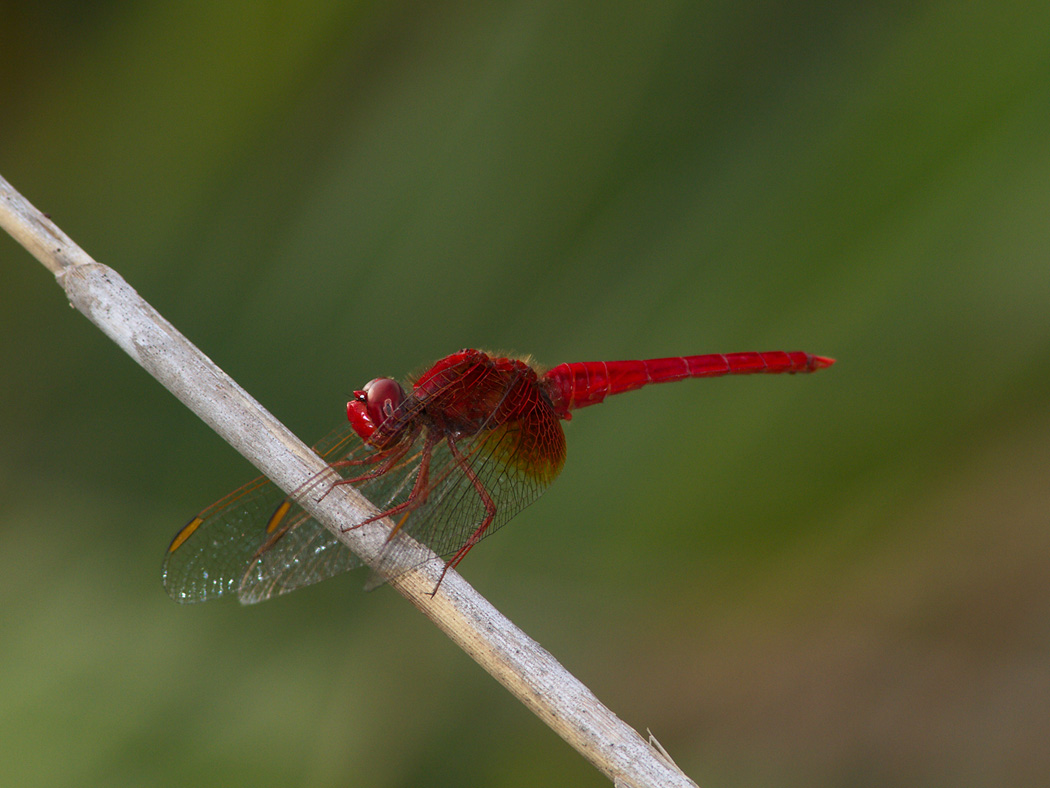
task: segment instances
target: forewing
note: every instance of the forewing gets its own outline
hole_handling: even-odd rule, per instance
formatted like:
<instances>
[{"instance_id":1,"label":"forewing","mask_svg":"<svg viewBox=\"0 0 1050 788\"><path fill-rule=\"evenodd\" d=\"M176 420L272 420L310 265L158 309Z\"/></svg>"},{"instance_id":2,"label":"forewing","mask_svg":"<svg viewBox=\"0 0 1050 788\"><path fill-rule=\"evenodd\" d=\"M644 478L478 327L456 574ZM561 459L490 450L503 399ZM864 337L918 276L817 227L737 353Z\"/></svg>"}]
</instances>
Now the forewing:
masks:
<instances>
[{"instance_id":1,"label":"forewing","mask_svg":"<svg viewBox=\"0 0 1050 788\"><path fill-rule=\"evenodd\" d=\"M274 543L261 551L243 567L237 591L239 600L245 604L252 604L317 582L360 566L362 562L346 545L341 542L326 528L299 507L292 505L289 511L286 529Z\"/></svg>"},{"instance_id":2,"label":"forewing","mask_svg":"<svg viewBox=\"0 0 1050 788\"><path fill-rule=\"evenodd\" d=\"M187 603L204 601L235 592L243 603L254 603L322 580L361 565L356 556L266 477L259 477L199 514L176 535L166 553L163 569L163 582L170 596L177 601ZM314 447L328 462L367 455L367 451L348 425L338 428Z\"/></svg>"}]
</instances>

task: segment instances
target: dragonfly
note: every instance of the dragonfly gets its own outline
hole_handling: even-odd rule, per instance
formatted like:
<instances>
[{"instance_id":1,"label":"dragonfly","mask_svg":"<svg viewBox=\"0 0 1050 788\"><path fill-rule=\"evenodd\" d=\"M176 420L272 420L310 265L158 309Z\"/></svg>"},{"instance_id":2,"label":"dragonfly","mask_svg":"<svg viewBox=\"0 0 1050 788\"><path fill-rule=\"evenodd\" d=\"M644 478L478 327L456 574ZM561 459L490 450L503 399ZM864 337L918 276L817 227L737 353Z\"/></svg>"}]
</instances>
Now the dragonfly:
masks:
<instances>
[{"instance_id":1,"label":"dragonfly","mask_svg":"<svg viewBox=\"0 0 1050 788\"><path fill-rule=\"evenodd\" d=\"M809 373L830 366L835 360L801 352L748 352L623 361L565 363L546 370L527 358L506 357L466 348L439 360L406 387L390 377L372 379L347 402L347 421L315 445L314 449L339 475L332 485L352 484L376 507L376 515L342 526L346 531L389 516L395 523L379 561L389 571L400 559L394 534L401 531L426 545L445 563L435 591L448 570L456 567L474 546L534 501L556 478L565 462L566 444L561 422L571 420L574 411L650 384L696 378L759 373ZM201 512L177 532L166 552L162 578L168 594L184 604L234 594L244 605L259 602L363 565L355 554L297 503L302 488L290 497L266 477L258 477Z\"/></svg>"}]
</instances>

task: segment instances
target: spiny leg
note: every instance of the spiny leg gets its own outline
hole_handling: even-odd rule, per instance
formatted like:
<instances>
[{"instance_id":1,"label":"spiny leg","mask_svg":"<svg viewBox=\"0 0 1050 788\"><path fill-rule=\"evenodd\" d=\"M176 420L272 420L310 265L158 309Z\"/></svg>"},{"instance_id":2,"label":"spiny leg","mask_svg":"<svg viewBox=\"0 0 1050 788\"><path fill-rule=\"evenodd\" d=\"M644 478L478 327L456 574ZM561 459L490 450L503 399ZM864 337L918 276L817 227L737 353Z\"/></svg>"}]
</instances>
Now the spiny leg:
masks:
<instances>
[{"instance_id":1,"label":"spiny leg","mask_svg":"<svg viewBox=\"0 0 1050 788\"><path fill-rule=\"evenodd\" d=\"M394 514L405 512L405 514L391 531L387 538L387 542L391 541L404 524L409 513L426 502L429 493L428 489L430 464L433 450L436 440L431 433L427 432L424 439L424 444L420 453L420 461L413 487L405 501L382 512L364 521L358 525L363 525Z\"/></svg>"},{"instance_id":2,"label":"spiny leg","mask_svg":"<svg viewBox=\"0 0 1050 788\"><path fill-rule=\"evenodd\" d=\"M436 592L448 570L456 567L473 547L478 543L492 523L497 510L496 505L465 457L459 450L452 436L447 436L446 442L454 459L459 467L471 483L478 495L485 509L486 515L484 519L467 540L446 563L437 584L431 593L432 597Z\"/></svg>"},{"instance_id":3,"label":"spiny leg","mask_svg":"<svg viewBox=\"0 0 1050 788\"><path fill-rule=\"evenodd\" d=\"M336 480L325 494L335 487L347 484L355 484L375 479L386 474L404 457L413 442L409 439L400 442L394 446L377 452L364 458L356 460L343 460L331 463L329 467L333 469L345 467L369 465L379 463L378 467L368 472L352 478L343 478Z\"/></svg>"},{"instance_id":4,"label":"spiny leg","mask_svg":"<svg viewBox=\"0 0 1050 788\"><path fill-rule=\"evenodd\" d=\"M354 525L341 529L345 532L403 511L408 514L427 500L428 491L429 468L435 439L427 432L420 454L420 459L412 489L404 502L376 514ZM379 477L403 457L411 443L407 441L400 453L382 468L360 477L335 482L333 486L341 484L352 483ZM402 526L406 518L404 516L387 537L388 543Z\"/></svg>"},{"instance_id":5,"label":"spiny leg","mask_svg":"<svg viewBox=\"0 0 1050 788\"><path fill-rule=\"evenodd\" d=\"M404 454L405 449L400 442L392 447L382 450L373 452L359 459L348 459L338 460L328 463L326 470L316 474L293 493L285 502L293 501L311 493L315 489L323 484L330 483L317 500L322 501L336 484L355 483L384 473L397 462L398 457ZM373 465L381 463L380 467L358 477L348 479L342 478L334 482L329 483L329 477L327 471L353 466L362 466ZM320 456L325 459L335 451L330 451Z\"/></svg>"},{"instance_id":6,"label":"spiny leg","mask_svg":"<svg viewBox=\"0 0 1050 788\"><path fill-rule=\"evenodd\" d=\"M317 486L327 481L325 473L321 471L278 505L268 520L265 528L268 538L253 556L254 560L271 548L286 532L306 518L301 515L297 517L290 523L283 523L284 518L293 504L299 499L308 494ZM357 483L375 478L388 472L406 452L408 447L400 445L377 452L357 460L341 460L329 464L329 469L358 465L368 465L382 461L383 465L365 474L349 479L340 479L332 483L316 501L321 502L336 485L351 483Z\"/></svg>"}]
</instances>

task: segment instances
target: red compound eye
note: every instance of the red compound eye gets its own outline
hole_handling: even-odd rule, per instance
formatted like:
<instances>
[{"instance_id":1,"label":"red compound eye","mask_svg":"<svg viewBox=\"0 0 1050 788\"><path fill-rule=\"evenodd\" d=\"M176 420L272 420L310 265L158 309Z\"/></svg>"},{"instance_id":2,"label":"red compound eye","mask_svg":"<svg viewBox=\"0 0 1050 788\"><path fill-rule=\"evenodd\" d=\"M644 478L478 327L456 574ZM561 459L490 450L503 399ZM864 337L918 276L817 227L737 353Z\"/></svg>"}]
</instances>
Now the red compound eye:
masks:
<instances>
[{"instance_id":1,"label":"red compound eye","mask_svg":"<svg viewBox=\"0 0 1050 788\"><path fill-rule=\"evenodd\" d=\"M397 381L389 378L377 378L366 384L362 390L354 392L354 399L347 403L348 418L357 434L367 440L384 421L392 416L405 398L404 390Z\"/></svg>"}]
</instances>

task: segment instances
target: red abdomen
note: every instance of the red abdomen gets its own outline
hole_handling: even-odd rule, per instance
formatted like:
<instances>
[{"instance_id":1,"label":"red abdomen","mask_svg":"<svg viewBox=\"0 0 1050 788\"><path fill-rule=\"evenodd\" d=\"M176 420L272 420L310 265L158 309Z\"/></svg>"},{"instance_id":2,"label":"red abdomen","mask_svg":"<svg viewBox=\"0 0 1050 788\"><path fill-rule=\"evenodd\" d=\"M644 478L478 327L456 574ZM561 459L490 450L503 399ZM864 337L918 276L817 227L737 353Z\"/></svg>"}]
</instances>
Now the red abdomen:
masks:
<instances>
[{"instance_id":1,"label":"red abdomen","mask_svg":"<svg viewBox=\"0 0 1050 788\"><path fill-rule=\"evenodd\" d=\"M834 360L801 352L774 351L727 354L714 354L658 359L607 362L582 362L562 364L549 370L543 378L548 394L559 416L568 420L571 410L602 402L609 395L634 390L652 383L668 382L697 377L712 377L735 374L811 372L831 365Z\"/></svg>"}]
</instances>

